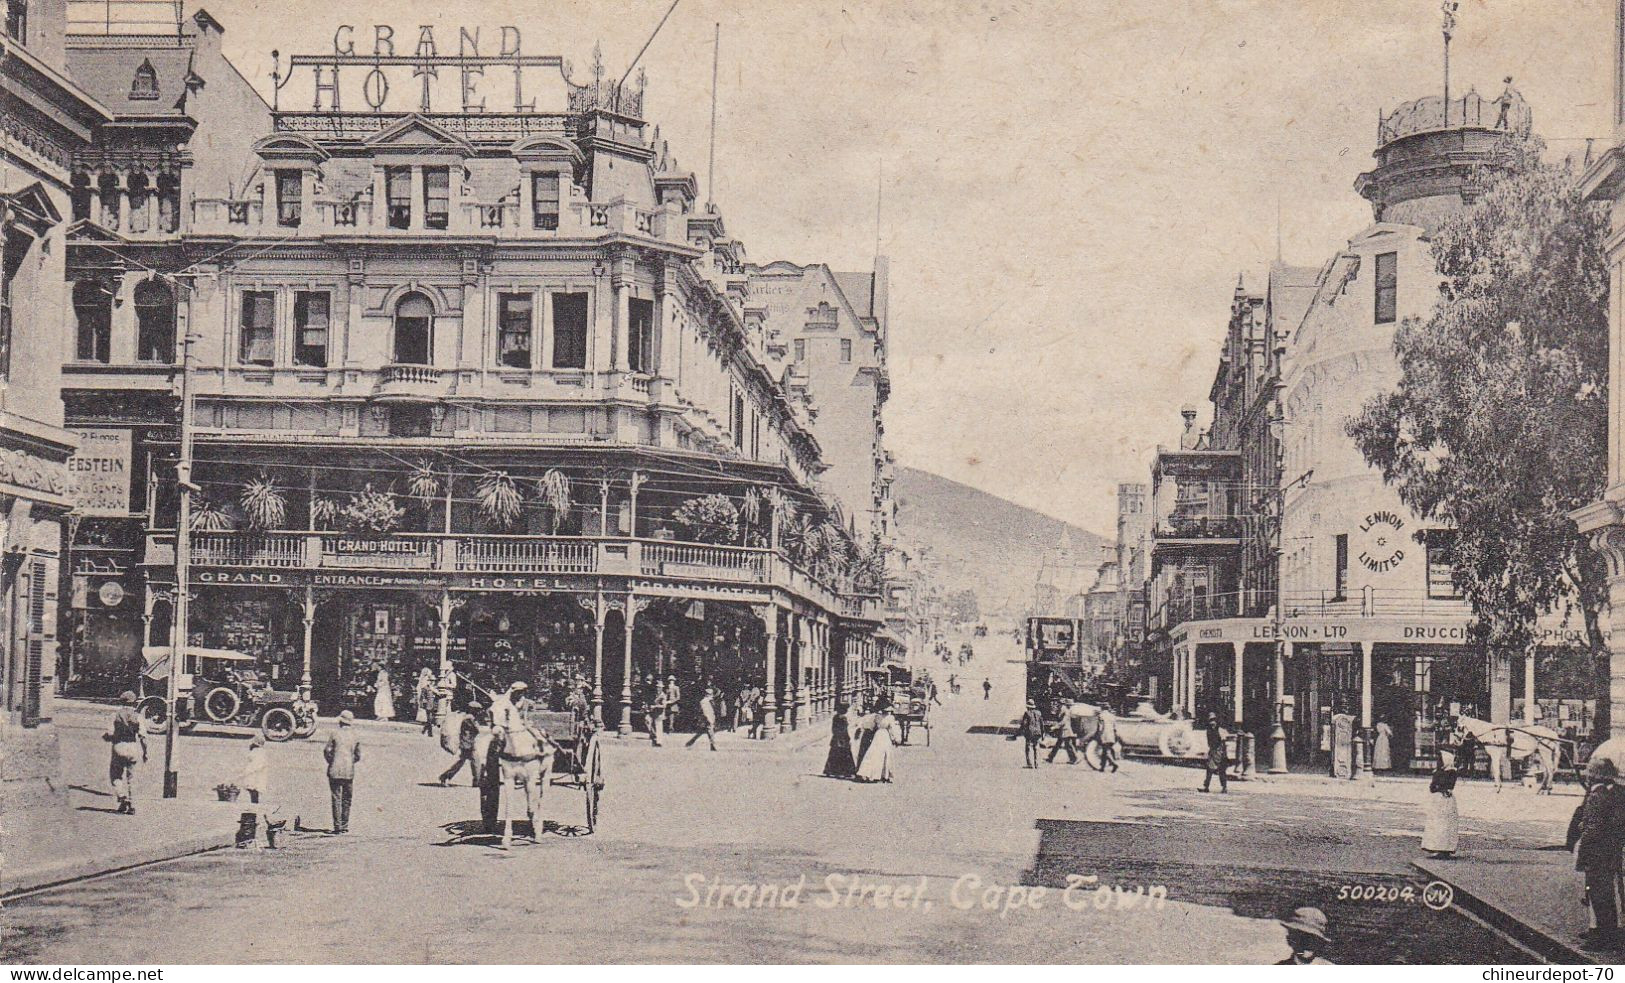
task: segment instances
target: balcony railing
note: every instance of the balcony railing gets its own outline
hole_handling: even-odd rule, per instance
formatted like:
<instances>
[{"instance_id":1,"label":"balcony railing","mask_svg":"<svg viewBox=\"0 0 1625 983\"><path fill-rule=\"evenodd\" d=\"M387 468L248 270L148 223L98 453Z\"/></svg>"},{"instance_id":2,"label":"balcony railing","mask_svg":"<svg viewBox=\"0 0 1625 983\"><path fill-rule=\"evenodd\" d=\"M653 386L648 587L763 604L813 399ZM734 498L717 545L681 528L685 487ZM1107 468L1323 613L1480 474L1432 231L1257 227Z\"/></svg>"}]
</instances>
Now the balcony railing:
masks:
<instances>
[{"instance_id":1,"label":"balcony railing","mask_svg":"<svg viewBox=\"0 0 1625 983\"><path fill-rule=\"evenodd\" d=\"M273 531L194 532L191 544L191 562L197 566L240 569L264 568L348 571L409 571L506 575L545 574L623 575L698 582L776 586L851 617L874 617L881 598L858 593L849 582L821 578L768 549L626 538L409 533L376 536L335 532ZM162 564L173 552L173 533L154 533L149 537L148 562Z\"/></svg>"},{"instance_id":2,"label":"balcony railing","mask_svg":"<svg viewBox=\"0 0 1625 983\"><path fill-rule=\"evenodd\" d=\"M1238 539L1244 534L1244 520L1234 516L1181 516L1175 515L1159 522L1153 530L1153 538L1158 539Z\"/></svg>"},{"instance_id":3,"label":"balcony railing","mask_svg":"<svg viewBox=\"0 0 1625 983\"><path fill-rule=\"evenodd\" d=\"M383 367L380 376L380 382L385 385L395 384L412 385L438 385L441 380L441 370L435 367L415 364L390 364Z\"/></svg>"}]
</instances>

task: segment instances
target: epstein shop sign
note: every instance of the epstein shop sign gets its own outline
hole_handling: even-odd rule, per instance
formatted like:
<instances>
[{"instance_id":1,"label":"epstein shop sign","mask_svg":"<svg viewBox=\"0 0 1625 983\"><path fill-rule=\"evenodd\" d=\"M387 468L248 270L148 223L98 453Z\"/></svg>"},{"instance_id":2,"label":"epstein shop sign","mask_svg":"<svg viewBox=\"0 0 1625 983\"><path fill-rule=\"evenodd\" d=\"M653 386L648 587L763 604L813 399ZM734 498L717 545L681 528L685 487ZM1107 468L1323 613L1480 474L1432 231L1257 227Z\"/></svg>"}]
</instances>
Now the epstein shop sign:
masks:
<instances>
[{"instance_id":1,"label":"epstein shop sign","mask_svg":"<svg viewBox=\"0 0 1625 983\"><path fill-rule=\"evenodd\" d=\"M131 490L131 432L123 429L77 429L80 447L67 462L67 469L74 483L74 495L77 513L88 516L128 516Z\"/></svg>"}]
</instances>

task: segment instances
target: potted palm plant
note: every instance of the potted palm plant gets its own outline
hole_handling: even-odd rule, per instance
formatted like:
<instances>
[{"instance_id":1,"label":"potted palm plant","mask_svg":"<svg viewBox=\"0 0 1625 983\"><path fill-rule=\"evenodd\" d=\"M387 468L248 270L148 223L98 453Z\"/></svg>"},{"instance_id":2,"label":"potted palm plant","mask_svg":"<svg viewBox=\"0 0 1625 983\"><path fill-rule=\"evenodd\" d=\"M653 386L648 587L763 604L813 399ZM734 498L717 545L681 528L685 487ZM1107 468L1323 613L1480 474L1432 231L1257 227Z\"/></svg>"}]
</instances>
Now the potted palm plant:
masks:
<instances>
[{"instance_id":1,"label":"potted palm plant","mask_svg":"<svg viewBox=\"0 0 1625 983\"><path fill-rule=\"evenodd\" d=\"M754 486L747 488L742 498L740 509L742 536L742 544L748 546L756 545L761 541L758 527L764 504L762 493Z\"/></svg>"},{"instance_id":2,"label":"potted palm plant","mask_svg":"<svg viewBox=\"0 0 1625 983\"><path fill-rule=\"evenodd\" d=\"M354 496L339 510L338 518L348 532L376 535L387 535L396 531L406 511L396 504L393 495L373 489L371 484L367 483L362 491Z\"/></svg>"},{"instance_id":3,"label":"potted palm plant","mask_svg":"<svg viewBox=\"0 0 1625 983\"><path fill-rule=\"evenodd\" d=\"M491 524L502 529L510 528L522 513L523 497L517 485L506 471L492 471L481 477L476 486L476 503L483 517Z\"/></svg>"},{"instance_id":4,"label":"potted palm plant","mask_svg":"<svg viewBox=\"0 0 1625 983\"><path fill-rule=\"evenodd\" d=\"M228 531L233 527L229 514L224 509L205 497L196 496L191 504L190 529L195 532L217 532Z\"/></svg>"},{"instance_id":5,"label":"potted palm plant","mask_svg":"<svg viewBox=\"0 0 1625 983\"><path fill-rule=\"evenodd\" d=\"M285 496L263 472L259 477L246 484L239 495L239 504L250 528L256 531L266 531L278 529L285 525L287 512L287 501Z\"/></svg>"},{"instance_id":6,"label":"potted palm plant","mask_svg":"<svg viewBox=\"0 0 1625 983\"><path fill-rule=\"evenodd\" d=\"M739 519L737 509L727 496L718 493L685 501L674 514L673 519L685 532L691 541L717 545L727 545L736 539Z\"/></svg>"},{"instance_id":7,"label":"potted palm plant","mask_svg":"<svg viewBox=\"0 0 1625 983\"><path fill-rule=\"evenodd\" d=\"M549 469L536 482L537 493L543 505L548 509L550 525L552 535L558 535L559 528L570 507L571 501L571 487L568 478L558 469Z\"/></svg>"}]
</instances>

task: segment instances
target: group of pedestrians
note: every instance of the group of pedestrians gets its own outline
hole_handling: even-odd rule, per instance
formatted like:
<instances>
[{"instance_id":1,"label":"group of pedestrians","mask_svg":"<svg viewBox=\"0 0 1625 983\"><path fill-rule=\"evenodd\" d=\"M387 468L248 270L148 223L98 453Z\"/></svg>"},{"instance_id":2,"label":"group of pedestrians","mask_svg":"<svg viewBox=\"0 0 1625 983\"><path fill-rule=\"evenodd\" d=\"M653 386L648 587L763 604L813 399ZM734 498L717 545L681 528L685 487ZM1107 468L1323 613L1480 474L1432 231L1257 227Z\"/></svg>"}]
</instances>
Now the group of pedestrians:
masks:
<instances>
[{"instance_id":1,"label":"group of pedestrians","mask_svg":"<svg viewBox=\"0 0 1625 983\"><path fill-rule=\"evenodd\" d=\"M1095 708L1092 716L1074 704L1058 701L1054 710L1057 718L1057 736L1045 761L1053 764L1058 754L1065 750L1070 764L1076 764L1081 752L1085 752L1090 744L1098 745L1102 771L1118 772L1118 739L1115 714L1106 706ZM1024 743L1024 767L1034 769L1039 768L1039 755L1048 725L1035 700L1028 700L1016 734ZM1085 725L1091 718L1094 723L1092 730Z\"/></svg>"},{"instance_id":2,"label":"group of pedestrians","mask_svg":"<svg viewBox=\"0 0 1625 983\"><path fill-rule=\"evenodd\" d=\"M838 703L831 724L831 737L824 769L825 776L868 783L889 783L893 781L892 751L899 745L899 729L888 697L882 694L867 712L859 712L855 724L849 724L850 705L844 702ZM854 740L858 744L855 753L853 748Z\"/></svg>"}]
</instances>

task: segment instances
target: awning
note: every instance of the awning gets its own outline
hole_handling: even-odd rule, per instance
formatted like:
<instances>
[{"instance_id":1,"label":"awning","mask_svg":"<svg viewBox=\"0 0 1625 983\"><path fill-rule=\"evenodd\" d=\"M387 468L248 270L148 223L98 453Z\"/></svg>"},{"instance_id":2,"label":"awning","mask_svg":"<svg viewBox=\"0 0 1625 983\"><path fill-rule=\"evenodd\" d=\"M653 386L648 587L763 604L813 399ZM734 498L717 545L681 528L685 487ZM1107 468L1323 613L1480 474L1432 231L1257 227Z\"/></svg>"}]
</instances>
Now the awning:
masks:
<instances>
[{"instance_id":1,"label":"awning","mask_svg":"<svg viewBox=\"0 0 1625 983\"><path fill-rule=\"evenodd\" d=\"M168 675L171 648L167 646L145 646L142 650L144 663L142 675L147 678L160 678ZM208 648L193 646L186 649L186 654L193 659L216 659L230 661L254 661L254 657L235 650Z\"/></svg>"}]
</instances>

